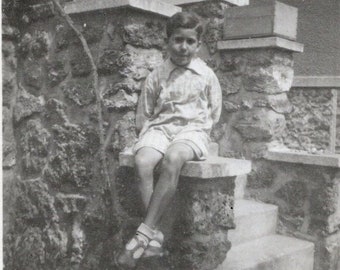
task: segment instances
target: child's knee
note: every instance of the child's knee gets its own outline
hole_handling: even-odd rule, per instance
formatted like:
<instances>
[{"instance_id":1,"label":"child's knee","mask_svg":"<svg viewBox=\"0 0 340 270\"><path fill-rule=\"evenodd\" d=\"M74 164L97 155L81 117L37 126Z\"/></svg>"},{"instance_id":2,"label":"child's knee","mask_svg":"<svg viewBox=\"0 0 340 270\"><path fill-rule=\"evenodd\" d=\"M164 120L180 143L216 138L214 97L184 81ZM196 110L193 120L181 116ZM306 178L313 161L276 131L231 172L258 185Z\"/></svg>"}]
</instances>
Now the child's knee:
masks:
<instances>
[{"instance_id":1,"label":"child's knee","mask_svg":"<svg viewBox=\"0 0 340 270\"><path fill-rule=\"evenodd\" d=\"M167 153L164 157L162 163L162 168L172 172L172 171L174 172L178 170L180 170L183 165L184 162L182 160L179 155L174 152L170 152L172 153Z\"/></svg>"},{"instance_id":2,"label":"child's knee","mask_svg":"<svg viewBox=\"0 0 340 270\"><path fill-rule=\"evenodd\" d=\"M138 155L136 155L135 160L135 166L136 166L138 170L147 171L152 171L154 168L153 164L147 159L145 157Z\"/></svg>"}]
</instances>

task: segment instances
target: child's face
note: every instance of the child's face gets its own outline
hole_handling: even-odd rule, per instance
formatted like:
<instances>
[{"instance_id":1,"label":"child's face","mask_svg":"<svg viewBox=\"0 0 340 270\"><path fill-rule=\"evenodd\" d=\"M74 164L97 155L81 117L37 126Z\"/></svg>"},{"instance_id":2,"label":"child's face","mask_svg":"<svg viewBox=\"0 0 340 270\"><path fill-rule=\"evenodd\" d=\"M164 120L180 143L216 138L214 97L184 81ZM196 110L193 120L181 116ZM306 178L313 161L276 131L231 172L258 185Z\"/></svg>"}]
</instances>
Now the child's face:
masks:
<instances>
[{"instance_id":1,"label":"child's face","mask_svg":"<svg viewBox=\"0 0 340 270\"><path fill-rule=\"evenodd\" d=\"M173 63L179 66L183 66L188 65L199 50L201 42L197 36L197 32L193 29L177 28L170 37L168 41L168 50L171 59Z\"/></svg>"}]
</instances>

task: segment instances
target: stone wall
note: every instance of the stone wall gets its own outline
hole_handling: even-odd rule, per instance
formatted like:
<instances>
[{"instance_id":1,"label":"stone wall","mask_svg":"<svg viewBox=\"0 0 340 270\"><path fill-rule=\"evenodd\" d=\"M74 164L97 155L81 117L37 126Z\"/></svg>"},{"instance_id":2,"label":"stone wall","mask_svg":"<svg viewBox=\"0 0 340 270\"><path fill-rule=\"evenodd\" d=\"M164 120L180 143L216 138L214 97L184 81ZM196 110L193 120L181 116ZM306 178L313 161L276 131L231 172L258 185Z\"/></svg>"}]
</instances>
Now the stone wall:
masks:
<instances>
[{"instance_id":1,"label":"stone wall","mask_svg":"<svg viewBox=\"0 0 340 270\"><path fill-rule=\"evenodd\" d=\"M279 206L279 212L278 233L313 241L315 245L314 270L320 270L328 269L331 270L337 270L339 266L340 242L340 169L335 167L330 167L330 162L327 166L315 165L324 158L323 157L314 155L307 155L296 157L291 156L288 158L290 163L275 161L270 161L260 160L253 163L253 170L248 176L246 197L277 205ZM301 164L308 160L314 160L309 164ZM274 159L275 153L269 159Z\"/></svg>"},{"instance_id":2,"label":"stone wall","mask_svg":"<svg viewBox=\"0 0 340 270\"><path fill-rule=\"evenodd\" d=\"M288 148L293 149L302 150L314 153L319 152L331 152L331 128L333 124L333 117L336 112L336 108L333 105L333 99L336 98L332 89L328 88L292 88L287 95L292 105L292 112L286 115L287 124L286 125L286 131L283 142Z\"/></svg>"},{"instance_id":3,"label":"stone wall","mask_svg":"<svg viewBox=\"0 0 340 270\"><path fill-rule=\"evenodd\" d=\"M119 11L110 10L104 13L88 14L73 17L76 24L86 38L98 68L99 76L99 87L103 117L102 123L106 140L101 146L98 127L100 109L92 83L89 62L79 41L74 32L56 12L52 4L41 4L35 1L33 6L23 11L22 21L18 20L18 39L13 42L12 28L5 28L3 48L4 82L3 94L4 136L4 203L6 207L4 215L4 261L7 269L103 269L104 265L109 265L115 248L119 247L122 240L117 234L123 210L118 213L114 210L112 192L117 174L117 154L125 147L132 144L136 136L134 122L134 112L143 80L152 69L163 60L164 17L151 16L147 13L124 9ZM109 171L110 183L106 183L99 151L101 147L105 147Z\"/></svg>"}]
</instances>

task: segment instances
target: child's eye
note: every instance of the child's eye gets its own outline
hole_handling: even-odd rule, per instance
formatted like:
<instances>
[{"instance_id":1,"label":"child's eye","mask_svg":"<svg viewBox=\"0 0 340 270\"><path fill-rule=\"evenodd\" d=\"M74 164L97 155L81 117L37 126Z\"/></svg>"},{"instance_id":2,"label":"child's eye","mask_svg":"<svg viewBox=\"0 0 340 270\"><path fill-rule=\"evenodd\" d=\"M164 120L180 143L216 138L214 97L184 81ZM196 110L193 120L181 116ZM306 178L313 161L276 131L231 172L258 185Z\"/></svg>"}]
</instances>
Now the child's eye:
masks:
<instances>
[{"instance_id":1,"label":"child's eye","mask_svg":"<svg viewBox=\"0 0 340 270\"><path fill-rule=\"evenodd\" d=\"M188 39L187 42L189 45L193 45L196 41L195 39Z\"/></svg>"},{"instance_id":2,"label":"child's eye","mask_svg":"<svg viewBox=\"0 0 340 270\"><path fill-rule=\"evenodd\" d=\"M176 37L175 40L176 43L180 43L184 42L184 38L180 37Z\"/></svg>"}]
</instances>

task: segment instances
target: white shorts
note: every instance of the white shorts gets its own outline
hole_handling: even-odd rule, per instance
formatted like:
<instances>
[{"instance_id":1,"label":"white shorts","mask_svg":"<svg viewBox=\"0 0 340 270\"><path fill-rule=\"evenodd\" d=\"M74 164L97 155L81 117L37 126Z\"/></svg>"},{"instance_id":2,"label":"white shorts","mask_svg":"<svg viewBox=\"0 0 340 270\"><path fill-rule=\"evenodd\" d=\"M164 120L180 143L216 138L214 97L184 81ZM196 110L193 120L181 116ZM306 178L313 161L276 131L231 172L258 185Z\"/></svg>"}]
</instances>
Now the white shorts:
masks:
<instances>
[{"instance_id":1,"label":"white shorts","mask_svg":"<svg viewBox=\"0 0 340 270\"><path fill-rule=\"evenodd\" d=\"M155 149L163 154L165 154L169 146L176 143L182 143L187 145L191 147L195 154L195 158L198 160L205 160L207 156L208 152L208 145L210 140L208 135L202 131L192 131L180 132L174 136L170 139L166 136L162 130L151 129L143 134L138 140L134 147L133 152L136 153L140 149L144 147L150 147Z\"/></svg>"}]
</instances>

